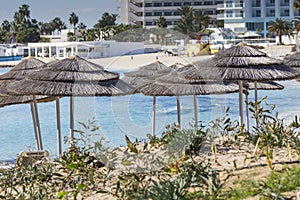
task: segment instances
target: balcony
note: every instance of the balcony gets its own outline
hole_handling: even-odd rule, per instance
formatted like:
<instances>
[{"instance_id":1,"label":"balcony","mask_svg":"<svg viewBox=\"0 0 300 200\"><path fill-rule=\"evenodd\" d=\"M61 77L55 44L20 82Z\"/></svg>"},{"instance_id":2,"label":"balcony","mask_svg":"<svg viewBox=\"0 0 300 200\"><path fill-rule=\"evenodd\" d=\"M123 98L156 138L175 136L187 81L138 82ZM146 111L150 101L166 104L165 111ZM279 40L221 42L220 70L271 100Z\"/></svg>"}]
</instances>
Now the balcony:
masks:
<instances>
[{"instance_id":1,"label":"balcony","mask_svg":"<svg viewBox=\"0 0 300 200\"><path fill-rule=\"evenodd\" d=\"M133 13L129 13L129 17L134 21L143 21L143 17L141 16L137 16L137 15Z\"/></svg>"},{"instance_id":2,"label":"balcony","mask_svg":"<svg viewBox=\"0 0 300 200\"><path fill-rule=\"evenodd\" d=\"M219 14L217 15L217 19L223 20L228 19L241 19L243 18L243 14L241 13L229 13L225 14Z\"/></svg>"},{"instance_id":3,"label":"balcony","mask_svg":"<svg viewBox=\"0 0 300 200\"><path fill-rule=\"evenodd\" d=\"M234 9L243 9L244 7L244 3L228 3L226 4L221 4L217 5L217 9L219 10Z\"/></svg>"},{"instance_id":4,"label":"balcony","mask_svg":"<svg viewBox=\"0 0 300 200\"><path fill-rule=\"evenodd\" d=\"M130 3L129 6L129 8L137 12L142 12L143 10L143 8L141 7L139 7L134 4Z\"/></svg>"}]
</instances>

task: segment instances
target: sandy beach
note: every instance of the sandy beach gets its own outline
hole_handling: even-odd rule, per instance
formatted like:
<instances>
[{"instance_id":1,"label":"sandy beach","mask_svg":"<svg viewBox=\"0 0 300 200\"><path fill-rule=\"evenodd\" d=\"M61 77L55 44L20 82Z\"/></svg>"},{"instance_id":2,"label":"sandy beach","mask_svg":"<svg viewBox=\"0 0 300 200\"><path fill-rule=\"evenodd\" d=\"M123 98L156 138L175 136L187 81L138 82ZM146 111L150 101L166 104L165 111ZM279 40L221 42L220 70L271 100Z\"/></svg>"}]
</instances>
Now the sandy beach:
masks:
<instances>
[{"instance_id":1,"label":"sandy beach","mask_svg":"<svg viewBox=\"0 0 300 200\"><path fill-rule=\"evenodd\" d=\"M178 63L180 63L184 65L193 63L193 62L201 60L206 59L214 55L208 55L193 57L188 57L184 55L182 56L169 56L162 53L153 53L145 54L131 55L111 57L104 58L88 59L93 62L102 66L108 70L119 71L125 71L132 70L141 66L154 62L158 60L168 66ZM281 59L286 55L292 53L292 48L291 44L286 46L270 46L260 50L266 52L268 56L269 56ZM13 67L21 61L9 61L7 62L0 62L0 67ZM49 58L38 58L46 62L54 61L50 58Z\"/></svg>"}]
</instances>

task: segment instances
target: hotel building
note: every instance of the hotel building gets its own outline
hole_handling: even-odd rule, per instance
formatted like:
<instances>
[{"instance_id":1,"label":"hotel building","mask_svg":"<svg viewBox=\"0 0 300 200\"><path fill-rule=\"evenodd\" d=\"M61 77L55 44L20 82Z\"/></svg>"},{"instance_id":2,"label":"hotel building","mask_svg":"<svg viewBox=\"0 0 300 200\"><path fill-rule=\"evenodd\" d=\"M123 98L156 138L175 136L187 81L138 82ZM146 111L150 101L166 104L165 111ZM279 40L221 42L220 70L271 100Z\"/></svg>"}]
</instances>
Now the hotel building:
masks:
<instances>
[{"instance_id":1,"label":"hotel building","mask_svg":"<svg viewBox=\"0 0 300 200\"><path fill-rule=\"evenodd\" d=\"M254 31L261 30L261 33L266 36L266 28L270 21L274 21L278 18L283 18L289 21L293 20L295 17L299 16L299 12L293 6L294 0L180 0L118 0L120 4L119 11L119 23L129 24L129 23L141 25L147 28L155 27L157 18L162 15L166 20L169 28L174 27L180 18L180 14L176 10L184 5L193 7L196 9L202 10L206 15L219 20L224 20L224 27L229 28L236 33L248 31Z\"/></svg>"},{"instance_id":2,"label":"hotel building","mask_svg":"<svg viewBox=\"0 0 300 200\"><path fill-rule=\"evenodd\" d=\"M283 18L289 21L293 20L295 17L299 16L299 12L293 6L294 0L243 0L245 1L237 0L224 0L224 3L218 5L217 9L219 12L217 19L224 20L224 27L232 29L236 33L240 32L261 30L261 32L265 37L267 32L266 30L269 22L274 21L278 18Z\"/></svg>"},{"instance_id":3,"label":"hotel building","mask_svg":"<svg viewBox=\"0 0 300 200\"><path fill-rule=\"evenodd\" d=\"M118 22L125 24L135 24L140 25L147 28L156 27L156 21L159 16L163 16L166 20L169 28L174 27L181 17L177 10L179 8L182 6L190 6L196 9L202 10L204 14L208 15L213 18L217 19L217 5L223 3L223 0L118 0L120 4L119 11L119 17Z\"/></svg>"}]
</instances>

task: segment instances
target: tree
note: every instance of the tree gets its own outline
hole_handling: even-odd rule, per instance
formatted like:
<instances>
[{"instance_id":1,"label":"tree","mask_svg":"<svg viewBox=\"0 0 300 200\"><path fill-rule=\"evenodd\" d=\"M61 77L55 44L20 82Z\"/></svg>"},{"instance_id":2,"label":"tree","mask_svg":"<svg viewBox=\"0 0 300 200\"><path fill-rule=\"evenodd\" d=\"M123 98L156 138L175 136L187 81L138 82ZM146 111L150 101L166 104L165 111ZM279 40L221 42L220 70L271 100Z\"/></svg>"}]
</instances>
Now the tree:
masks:
<instances>
[{"instance_id":1,"label":"tree","mask_svg":"<svg viewBox=\"0 0 300 200\"><path fill-rule=\"evenodd\" d=\"M88 27L83 23L82 22L78 24L77 28L80 29L86 29Z\"/></svg>"},{"instance_id":2,"label":"tree","mask_svg":"<svg viewBox=\"0 0 300 200\"><path fill-rule=\"evenodd\" d=\"M279 37L279 44L281 45L283 44L282 40L282 36L285 35L289 36L289 37L293 35L293 33L292 24L284 19L280 18L278 18L274 21L270 21L268 26L267 29L269 32L274 34Z\"/></svg>"},{"instance_id":3,"label":"tree","mask_svg":"<svg viewBox=\"0 0 300 200\"><path fill-rule=\"evenodd\" d=\"M40 40L40 35L35 28L28 28L30 29L26 29L19 32L16 37L16 42L22 43L37 42Z\"/></svg>"},{"instance_id":4,"label":"tree","mask_svg":"<svg viewBox=\"0 0 300 200\"><path fill-rule=\"evenodd\" d=\"M101 18L101 19L98 20L97 24L94 25L94 28L98 28L99 29L109 26L115 26L116 24L117 15L115 14L109 14L108 12L104 12Z\"/></svg>"},{"instance_id":5,"label":"tree","mask_svg":"<svg viewBox=\"0 0 300 200\"><path fill-rule=\"evenodd\" d=\"M14 17L14 19L12 23L12 28L15 33L17 33L25 29L30 28L31 24L30 17L30 13L29 6L25 4L18 8L20 9L16 12L15 13L13 19Z\"/></svg>"},{"instance_id":6,"label":"tree","mask_svg":"<svg viewBox=\"0 0 300 200\"><path fill-rule=\"evenodd\" d=\"M56 30L60 32L62 29L66 29L66 25L59 17L55 17L50 23L54 30Z\"/></svg>"},{"instance_id":7,"label":"tree","mask_svg":"<svg viewBox=\"0 0 300 200\"><path fill-rule=\"evenodd\" d=\"M298 10L300 10L300 0L294 0L293 6Z\"/></svg>"},{"instance_id":8,"label":"tree","mask_svg":"<svg viewBox=\"0 0 300 200\"><path fill-rule=\"evenodd\" d=\"M183 7L177 9L177 12L181 15L181 19L178 22L175 27L175 31L176 30L187 35L187 36L192 32L194 31L194 26L193 24L194 18L193 14L195 10L191 7L187 6L183 6Z\"/></svg>"},{"instance_id":9,"label":"tree","mask_svg":"<svg viewBox=\"0 0 300 200\"><path fill-rule=\"evenodd\" d=\"M79 17L73 12L70 14L69 21L72 26L73 26L74 34L75 34L76 25L79 21Z\"/></svg>"},{"instance_id":10,"label":"tree","mask_svg":"<svg viewBox=\"0 0 300 200\"><path fill-rule=\"evenodd\" d=\"M156 26L159 28L166 28L168 26L166 20L163 16L160 16L156 21Z\"/></svg>"},{"instance_id":11,"label":"tree","mask_svg":"<svg viewBox=\"0 0 300 200\"><path fill-rule=\"evenodd\" d=\"M203 31L208 27L212 20L211 17L210 17L202 12L201 10L197 10L194 12L194 16L195 30L196 32Z\"/></svg>"}]
</instances>

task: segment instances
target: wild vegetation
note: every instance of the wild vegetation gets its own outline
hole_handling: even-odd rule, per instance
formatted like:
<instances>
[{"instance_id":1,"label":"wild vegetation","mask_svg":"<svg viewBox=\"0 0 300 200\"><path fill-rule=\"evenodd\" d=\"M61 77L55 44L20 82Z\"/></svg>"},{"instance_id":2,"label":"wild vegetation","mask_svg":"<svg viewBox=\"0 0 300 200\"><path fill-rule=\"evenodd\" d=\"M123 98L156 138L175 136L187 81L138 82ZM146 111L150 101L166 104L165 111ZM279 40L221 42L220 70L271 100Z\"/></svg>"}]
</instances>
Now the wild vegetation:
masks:
<instances>
[{"instance_id":1,"label":"wild vegetation","mask_svg":"<svg viewBox=\"0 0 300 200\"><path fill-rule=\"evenodd\" d=\"M132 142L129 137L125 137L127 147L109 148L105 147L106 143L95 120L90 120L86 123L81 123L83 129L77 132L76 146L68 149L58 158L52 159L46 158L41 161L25 162L21 159L15 166L1 171L0 182L0 198L11 199L80 199L98 195L97 198L128 199L241 199L259 197L266 199L285 199L293 197L300 188L300 168L299 164L300 146L300 139L295 134L291 134L296 121L289 125L284 124L273 111L274 106L267 104L264 99L256 103L250 103L253 116L257 123L257 127L252 132L244 132L236 121L231 120L225 112L224 117L212 121L204 125L202 124L198 130L192 129L181 130L176 124L168 125L165 131L159 138L148 135L146 140ZM277 157L276 151L284 152L281 157ZM281 161L281 168L276 168ZM234 156L235 160L229 159Z\"/></svg>"}]
</instances>

